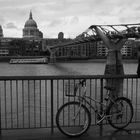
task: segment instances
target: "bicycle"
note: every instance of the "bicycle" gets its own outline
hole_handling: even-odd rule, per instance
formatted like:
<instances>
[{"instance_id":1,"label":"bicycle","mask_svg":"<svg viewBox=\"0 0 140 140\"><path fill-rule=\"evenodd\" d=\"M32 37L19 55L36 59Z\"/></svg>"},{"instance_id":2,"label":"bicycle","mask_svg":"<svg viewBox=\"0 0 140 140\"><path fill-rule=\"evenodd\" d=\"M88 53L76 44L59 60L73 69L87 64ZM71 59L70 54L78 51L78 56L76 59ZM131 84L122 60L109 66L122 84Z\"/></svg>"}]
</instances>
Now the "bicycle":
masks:
<instances>
[{"instance_id":1,"label":"bicycle","mask_svg":"<svg viewBox=\"0 0 140 140\"><path fill-rule=\"evenodd\" d=\"M128 126L131 121L133 117L133 107L131 102L128 98L122 97L118 97L114 99L112 95L110 94L116 89L113 87L105 86L106 92L105 103L99 101L91 98L92 97L86 96L86 80L81 80L78 84L74 84L73 94L68 94L67 96L73 97L77 97L79 101L74 100L66 103L61 106L58 110L56 116L56 123L59 130L64 134L68 136L73 137L79 136L85 133L89 128L91 124L91 113L87 107L86 104L88 104L94 111L97 117L97 121L96 124L100 124L103 120L107 119L110 125L115 128L118 129L123 129L127 126ZM89 101L88 99L97 103L101 105L102 107L103 108L101 112L99 111L97 105L93 106ZM77 91L79 88L83 88L83 95L76 95Z\"/></svg>"}]
</instances>

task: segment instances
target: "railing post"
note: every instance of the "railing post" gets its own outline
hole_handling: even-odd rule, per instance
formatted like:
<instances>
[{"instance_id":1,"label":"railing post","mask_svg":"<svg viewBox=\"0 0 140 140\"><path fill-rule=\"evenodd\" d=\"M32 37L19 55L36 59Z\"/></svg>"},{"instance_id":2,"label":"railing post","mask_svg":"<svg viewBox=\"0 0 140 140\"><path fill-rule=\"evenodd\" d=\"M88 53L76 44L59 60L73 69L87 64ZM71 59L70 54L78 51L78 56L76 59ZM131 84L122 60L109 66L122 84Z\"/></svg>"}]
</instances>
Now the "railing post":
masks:
<instances>
[{"instance_id":1,"label":"railing post","mask_svg":"<svg viewBox=\"0 0 140 140\"><path fill-rule=\"evenodd\" d=\"M103 78L101 78L100 83L101 81L100 85L101 83L100 94L100 102L103 103ZM101 121L100 126L100 136L102 136L103 129L103 125ZM100 108L100 112L102 115L103 111L103 105L101 103Z\"/></svg>"},{"instance_id":2,"label":"railing post","mask_svg":"<svg viewBox=\"0 0 140 140\"><path fill-rule=\"evenodd\" d=\"M55 133L54 132L54 122L53 117L54 113L52 112L54 112L53 107L54 109L53 104L53 79L51 79L51 86L50 84L51 88L50 86L51 90L51 134Z\"/></svg>"}]
</instances>

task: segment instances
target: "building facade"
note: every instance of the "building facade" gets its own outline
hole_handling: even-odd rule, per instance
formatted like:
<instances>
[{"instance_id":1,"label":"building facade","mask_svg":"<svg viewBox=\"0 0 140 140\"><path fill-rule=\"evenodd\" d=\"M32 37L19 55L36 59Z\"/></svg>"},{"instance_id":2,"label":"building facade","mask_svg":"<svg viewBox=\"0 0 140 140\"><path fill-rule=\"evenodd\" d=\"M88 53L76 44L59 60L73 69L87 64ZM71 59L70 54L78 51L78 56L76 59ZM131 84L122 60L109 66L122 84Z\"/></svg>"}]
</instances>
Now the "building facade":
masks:
<instances>
[{"instance_id":1,"label":"building facade","mask_svg":"<svg viewBox=\"0 0 140 140\"><path fill-rule=\"evenodd\" d=\"M98 41L97 44L97 56L100 57L105 57L107 55L108 51L108 49L103 42L104 41Z\"/></svg>"}]
</instances>

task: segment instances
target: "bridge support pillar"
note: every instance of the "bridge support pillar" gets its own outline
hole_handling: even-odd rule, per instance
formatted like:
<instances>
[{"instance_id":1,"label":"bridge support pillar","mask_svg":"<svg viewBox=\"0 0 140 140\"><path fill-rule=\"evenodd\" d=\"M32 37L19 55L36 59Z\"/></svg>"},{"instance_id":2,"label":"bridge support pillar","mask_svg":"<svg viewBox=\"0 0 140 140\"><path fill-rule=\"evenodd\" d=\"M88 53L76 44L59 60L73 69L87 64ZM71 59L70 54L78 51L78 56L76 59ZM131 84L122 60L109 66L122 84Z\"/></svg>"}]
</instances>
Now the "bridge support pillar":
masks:
<instances>
[{"instance_id":1,"label":"bridge support pillar","mask_svg":"<svg viewBox=\"0 0 140 140\"><path fill-rule=\"evenodd\" d=\"M110 48L107 56L107 60L105 68L105 72L104 75L112 76L123 75L124 75L124 71L122 61L121 54L120 50L113 49L111 50ZM123 79L116 79L118 78L114 79L113 78L111 79L107 79L106 82L106 86L110 86L115 87L116 91L115 89L115 93L113 90L113 94L115 97L122 96L123 92Z\"/></svg>"},{"instance_id":2,"label":"bridge support pillar","mask_svg":"<svg viewBox=\"0 0 140 140\"><path fill-rule=\"evenodd\" d=\"M56 62L56 58L55 54L51 53L50 56L50 63L55 63Z\"/></svg>"},{"instance_id":3,"label":"bridge support pillar","mask_svg":"<svg viewBox=\"0 0 140 140\"><path fill-rule=\"evenodd\" d=\"M93 26L93 27L95 30L97 34L98 35L99 35L102 40L105 44L109 51L107 57L107 61L105 69L105 73L103 74L107 75L112 76L124 75L123 64L122 65L121 53L121 49L123 46L126 40L126 39L121 38L123 39L114 40L110 39L105 32L101 27ZM113 92L114 96L119 97L117 96L122 96L123 92L123 79L116 79L118 78L114 79L113 78L111 79L107 79L106 81L106 85L109 86L115 87L115 92Z\"/></svg>"}]
</instances>

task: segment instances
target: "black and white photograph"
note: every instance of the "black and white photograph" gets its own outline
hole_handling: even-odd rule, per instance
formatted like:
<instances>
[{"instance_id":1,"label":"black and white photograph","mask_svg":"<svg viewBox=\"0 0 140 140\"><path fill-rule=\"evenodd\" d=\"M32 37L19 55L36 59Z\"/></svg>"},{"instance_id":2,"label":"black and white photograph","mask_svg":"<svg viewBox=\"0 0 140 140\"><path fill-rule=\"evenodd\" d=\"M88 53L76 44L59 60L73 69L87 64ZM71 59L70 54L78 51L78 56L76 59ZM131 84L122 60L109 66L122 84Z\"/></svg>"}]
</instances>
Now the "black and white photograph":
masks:
<instances>
[{"instance_id":1,"label":"black and white photograph","mask_svg":"<svg viewBox=\"0 0 140 140\"><path fill-rule=\"evenodd\" d=\"M0 140L65 140L69 139L94 140L138 140L140 136L140 0L45 0L0 0Z\"/></svg>"}]
</instances>

